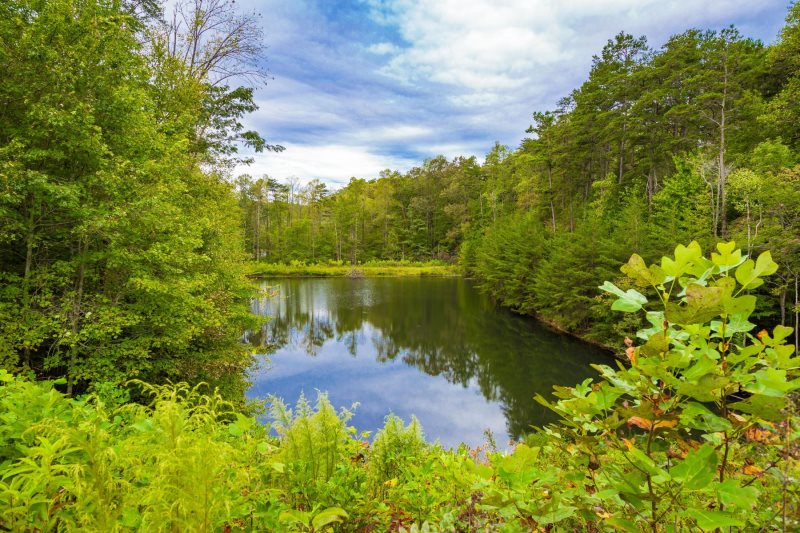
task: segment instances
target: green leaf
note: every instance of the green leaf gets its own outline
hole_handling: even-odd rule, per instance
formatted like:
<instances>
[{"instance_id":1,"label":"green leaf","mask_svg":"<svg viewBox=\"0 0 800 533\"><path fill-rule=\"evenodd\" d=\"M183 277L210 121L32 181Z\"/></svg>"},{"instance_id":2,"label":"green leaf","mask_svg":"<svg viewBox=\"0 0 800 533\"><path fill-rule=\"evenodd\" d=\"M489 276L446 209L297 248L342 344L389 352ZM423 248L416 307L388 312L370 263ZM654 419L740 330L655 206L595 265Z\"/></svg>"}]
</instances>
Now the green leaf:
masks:
<instances>
[{"instance_id":1,"label":"green leaf","mask_svg":"<svg viewBox=\"0 0 800 533\"><path fill-rule=\"evenodd\" d=\"M598 390L594 391L587 396L587 399L594 408L600 411L611 409L614 405L617 399L625 393L625 391L617 389L608 383L606 382L601 384Z\"/></svg>"},{"instance_id":2,"label":"green leaf","mask_svg":"<svg viewBox=\"0 0 800 533\"><path fill-rule=\"evenodd\" d=\"M701 355L696 357L694 364L688 369L683 372L683 375L686 380L690 382L696 382L708 374L716 375L718 371L718 365L717 361L705 355Z\"/></svg>"},{"instance_id":3,"label":"green leaf","mask_svg":"<svg viewBox=\"0 0 800 533\"><path fill-rule=\"evenodd\" d=\"M154 428L154 422L152 418L147 418L136 423L131 426L134 429L142 433L151 432Z\"/></svg>"},{"instance_id":4,"label":"green leaf","mask_svg":"<svg viewBox=\"0 0 800 533\"><path fill-rule=\"evenodd\" d=\"M271 450L271 446L267 441L263 441L258 443L256 447L257 451L262 454L268 454Z\"/></svg>"},{"instance_id":5,"label":"green leaf","mask_svg":"<svg viewBox=\"0 0 800 533\"><path fill-rule=\"evenodd\" d=\"M716 491L721 503L727 506L734 506L740 509L749 510L757 503L757 499L760 493L758 489L752 485L745 487L740 486L738 480L732 479L728 479L717 486Z\"/></svg>"},{"instance_id":6,"label":"green leaf","mask_svg":"<svg viewBox=\"0 0 800 533\"><path fill-rule=\"evenodd\" d=\"M607 281L603 285L598 287L602 290L618 296L617 300L613 302L611 309L626 312L634 312L640 310L644 304L648 301L646 297L634 289L630 289L624 292L613 284Z\"/></svg>"},{"instance_id":7,"label":"green leaf","mask_svg":"<svg viewBox=\"0 0 800 533\"><path fill-rule=\"evenodd\" d=\"M766 276L774 274L778 269L778 264L773 261L771 255L771 251L766 251L760 254L756 262L756 271L759 272L759 276Z\"/></svg>"},{"instance_id":8,"label":"green leaf","mask_svg":"<svg viewBox=\"0 0 800 533\"><path fill-rule=\"evenodd\" d=\"M792 356L795 354L795 347L792 345L779 344L772 348L767 348L765 352L768 361L777 368L790 369L798 368L800 359Z\"/></svg>"},{"instance_id":9,"label":"green leaf","mask_svg":"<svg viewBox=\"0 0 800 533\"><path fill-rule=\"evenodd\" d=\"M632 521L627 519L616 517L607 518L603 523L618 530L623 531L627 533L638 533L642 530Z\"/></svg>"},{"instance_id":10,"label":"green leaf","mask_svg":"<svg viewBox=\"0 0 800 533\"><path fill-rule=\"evenodd\" d=\"M763 284L763 280L761 278L772 274L777 271L778 265L772 260L770 251L764 251L754 263L751 259L744 262L736 269L735 276L744 289L753 289Z\"/></svg>"},{"instance_id":11,"label":"green leaf","mask_svg":"<svg viewBox=\"0 0 800 533\"><path fill-rule=\"evenodd\" d=\"M664 282L666 275L662 269L657 265L652 265L648 268L641 256L637 254L633 254L627 263L621 267L621 271L634 280L641 286L658 286Z\"/></svg>"},{"instance_id":12,"label":"green leaf","mask_svg":"<svg viewBox=\"0 0 800 533\"><path fill-rule=\"evenodd\" d=\"M773 421L780 420L782 416L781 411L786 405L785 397L775 397L759 395L755 395L742 401L733 403L730 407L735 410L751 414L763 419Z\"/></svg>"},{"instance_id":13,"label":"green leaf","mask_svg":"<svg viewBox=\"0 0 800 533\"><path fill-rule=\"evenodd\" d=\"M697 273L697 266L702 267L702 271L706 269L702 262L702 251L699 245L696 241L692 241L688 246L678 245L675 249L674 260L667 257L662 257L662 262L661 266L666 275L676 279L687 273ZM700 262L700 265L695 264Z\"/></svg>"},{"instance_id":14,"label":"green leaf","mask_svg":"<svg viewBox=\"0 0 800 533\"><path fill-rule=\"evenodd\" d=\"M673 479L682 483L685 490L700 490L706 488L712 481L715 477L717 473L717 468L718 458L713 446L707 444L698 449L691 451L682 462L670 469L669 473Z\"/></svg>"},{"instance_id":15,"label":"green leaf","mask_svg":"<svg viewBox=\"0 0 800 533\"><path fill-rule=\"evenodd\" d=\"M641 353L647 356L660 356L669 351L670 343L670 339L665 336L663 332L659 332L650 336L648 340L640 349Z\"/></svg>"},{"instance_id":16,"label":"green leaf","mask_svg":"<svg viewBox=\"0 0 800 533\"><path fill-rule=\"evenodd\" d=\"M723 313L723 289L719 287L706 287L693 283L687 286L686 291L686 305L681 305L671 302L666 305L666 318L671 322L681 324L701 324L707 322Z\"/></svg>"},{"instance_id":17,"label":"green leaf","mask_svg":"<svg viewBox=\"0 0 800 533\"><path fill-rule=\"evenodd\" d=\"M780 342L789 337L793 332L794 328L781 325L777 325L773 331L772 339L776 342Z\"/></svg>"},{"instance_id":18,"label":"green leaf","mask_svg":"<svg viewBox=\"0 0 800 533\"><path fill-rule=\"evenodd\" d=\"M711 257L712 262L718 267L720 272L725 272L737 266L746 260L739 249L735 249L735 242L732 241L728 243L718 243L717 248L720 253L712 252Z\"/></svg>"},{"instance_id":19,"label":"green leaf","mask_svg":"<svg viewBox=\"0 0 800 533\"><path fill-rule=\"evenodd\" d=\"M686 300L688 305L700 309L719 309L722 304L723 292L723 288L716 286L707 287L697 284L689 284L686 289Z\"/></svg>"},{"instance_id":20,"label":"green leaf","mask_svg":"<svg viewBox=\"0 0 800 533\"><path fill-rule=\"evenodd\" d=\"M725 326L724 331L726 338L730 338L731 335L735 333L741 333L751 331L756 325L746 320L749 315L741 314L728 315L728 322ZM721 322L720 323L720 327L716 328L714 332L722 333Z\"/></svg>"},{"instance_id":21,"label":"green leaf","mask_svg":"<svg viewBox=\"0 0 800 533\"><path fill-rule=\"evenodd\" d=\"M284 523L291 524L299 523L306 525L308 524L308 519L309 513L297 510L291 509L281 512L279 516L279 520Z\"/></svg>"},{"instance_id":22,"label":"green leaf","mask_svg":"<svg viewBox=\"0 0 800 533\"><path fill-rule=\"evenodd\" d=\"M713 530L718 528L731 527L743 527L744 523L731 512L714 510L698 509L690 509L685 513L690 517L695 519L700 528L706 530Z\"/></svg>"},{"instance_id":23,"label":"green leaf","mask_svg":"<svg viewBox=\"0 0 800 533\"><path fill-rule=\"evenodd\" d=\"M729 364L737 364L745 360L753 357L761 353L764 349L764 345L758 342L745 347L741 347L736 346L736 351L732 352L728 357Z\"/></svg>"},{"instance_id":24,"label":"green leaf","mask_svg":"<svg viewBox=\"0 0 800 533\"><path fill-rule=\"evenodd\" d=\"M744 389L749 392L774 397L783 397L788 391L800 388L800 379L788 381L786 376L787 372L782 369L766 368L755 373L755 381L746 385Z\"/></svg>"},{"instance_id":25,"label":"green leaf","mask_svg":"<svg viewBox=\"0 0 800 533\"><path fill-rule=\"evenodd\" d=\"M641 309L641 305L628 299L618 299L612 303L611 310L625 312L635 312Z\"/></svg>"},{"instance_id":26,"label":"green leaf","mask_svg":"<svg viewBox=\"0 0 800 533\"><path fill-rule=\"evenodd\" d=\"M696 402L689 402L684 409L680 416L682 425L692 428L710 432L726 431L732 428L730 421L715 414L701 404Z\"/></svg>"},{"instance_id":27,"label":"green leaf","mask_svg":"<svg viewBox=\"0 0 800 533\"><path fill-rule=\"evenodd\" d=\"M255 419L251 417L246 416L240 413L236 413L237 420L229 425L228 429L229 435L236 437L240 436L250 430L255 423Z\"/></svg>"},{"instance_id":28,"label":"green leaf","mask_svg":"<svg viewBox=\"0 0 800 533\"><path fill-rule=\"evenodd\" d=\"M729 315L742 315L746 319L752 314L756 306L757 298L752 295L746 295L744 296L736 297L728 296L724 297L722 301L724 312Z\"/></svg>"},{"instance_id":29,"label":"green leaf","mask_svg":"<svg viewBox=\"0 0 800 533\"><path fill-rule=\"evenodd\" d=\"M736 281L731 277L723 277L716 280L711 283L712 286L719 287L722 291L724 296L731 296L736 286Z\"/></svg>"},{"instance_id":30,"label":"green leaf","mask_svg":"<svg viewBox=\"0 0 800 533\"><path fill-rule=\"evenodd\" d=\"M576 510L574 506L558 505L542 513L532 515L539 523L551 524L559 522L574 515Z\"/></svg>"},{"instance_id":31,"label":"green leaf","mask_svg":"<svg viewBox=\"0 0 800 533\"><path fill-rule=\"evenodd\" d=\"M706 374L700 378L695 382L682 382L677 385L676 390L681 394L692 398L701 402L709 402L719 400L719 390L724 386L728 384L730 380L723 376L712 374Z\"/></svg>"},{"instance_id":32,"label":"green leaf","mask_svg":"<svg viewBox=\"0 0 800 533\"><path fill-rule=\"evenodd\" d=\"M318 530L334 522L339 522L348 517L348 514L342 509L338 507L331 507L322 511L313 518L312 525L315 530Z\"/></svg>"},{"instance_id":33,"label":"green leaf","mask_svg":"<svg viewBox=\"0 0 800 533\"><path fill-rule=\"evenodd\" d=\"M630 457L631 462L641 469L653 476L662 476L666 477L667 474L665 470L659 467L647 454L635 447L630 447L623 453L627 453Z\"/></svg>"},{"instance_id":34,"label":"green leaf","mask_svg":"<svg viewBox=\"0 0 800 533\"><path fill-rule=\"evenodd\" d=\"M731 241L726 243L720 242L716 245L717 249L722 256L727 256L731 254L736 248L735 241ZM713 252L712 255L716 255Z\"/></svg>"}]
</instances>

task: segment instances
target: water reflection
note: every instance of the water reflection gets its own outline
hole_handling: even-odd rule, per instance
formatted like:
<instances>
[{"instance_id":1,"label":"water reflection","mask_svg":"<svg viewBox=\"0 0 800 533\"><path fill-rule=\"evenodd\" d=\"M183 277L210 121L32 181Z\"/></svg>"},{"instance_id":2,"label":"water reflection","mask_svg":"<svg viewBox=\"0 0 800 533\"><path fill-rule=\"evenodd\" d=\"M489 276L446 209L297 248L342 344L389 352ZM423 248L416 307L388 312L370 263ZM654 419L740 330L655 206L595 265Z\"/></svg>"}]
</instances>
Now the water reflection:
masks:
<instances>
[{"instance_id":1,"label":"water reflection","mask_svg":"<svg viewBox=\"0 0 800 533\"><path fill-rule=\"evenodd\" d=\"M593 362L610 363L607 353L551 331L533 321L495 307L466 280L446 278L393 278L355 279L334 278L330 279L281 279L264 283L275 287L277 295L253 301L253 312L272 317L262 330L248 334L248 341L263 347L270 358L270 368L253 376L252 397L273 393L293 402L301 392L311 393L315 388L328 391L335 406L361 402L353 422L359 429L372 430L382 425L382 418L391 411L405 419L416 413L431 440L438 438L447 445L482 442L484 428L492 429L500 442L523 435L532 426L552 421L552 414L531 399L537 393L549 394L554 384L571 385L596 374L588 365Z\"/></svg>"}]
</instances>

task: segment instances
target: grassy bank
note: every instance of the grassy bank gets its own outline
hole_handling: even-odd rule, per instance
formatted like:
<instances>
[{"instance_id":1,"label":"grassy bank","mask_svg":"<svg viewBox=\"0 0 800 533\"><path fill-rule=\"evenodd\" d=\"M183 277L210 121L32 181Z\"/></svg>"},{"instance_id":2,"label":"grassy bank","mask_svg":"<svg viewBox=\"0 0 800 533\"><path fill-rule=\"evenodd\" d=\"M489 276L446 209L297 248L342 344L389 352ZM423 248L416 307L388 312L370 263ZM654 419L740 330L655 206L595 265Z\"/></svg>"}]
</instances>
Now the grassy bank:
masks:
<instances>
[{"instance_id":1,"label":"grassy bank","mask_svg":"<svg viewBox=\"0 0 800 533\"><path fill-rule=\"evenodd\" d=\"M362 264L354 265L336 262L307 264L303 262L294 261L288 264L270 263L252 263L250 276L255 277L404 277L427 276L459 276L460 272L457 266L437 261L425 262L391 261L367 262Z\"/></svg>"}]
</instances>

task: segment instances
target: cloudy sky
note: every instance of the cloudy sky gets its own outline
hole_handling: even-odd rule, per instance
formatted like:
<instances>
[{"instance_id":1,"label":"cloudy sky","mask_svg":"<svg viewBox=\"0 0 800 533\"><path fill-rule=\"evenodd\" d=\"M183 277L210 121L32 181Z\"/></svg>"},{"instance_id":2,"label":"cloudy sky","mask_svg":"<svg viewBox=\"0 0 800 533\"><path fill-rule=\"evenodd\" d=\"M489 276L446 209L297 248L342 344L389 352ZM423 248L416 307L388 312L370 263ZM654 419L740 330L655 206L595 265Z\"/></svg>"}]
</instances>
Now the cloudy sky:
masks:
<instances>
[{"instance_id":1,"label":"cloudy sky","mask_svg":"<svg viewBox=\"0 0 800 533\"><path fill-rule=\"evenodd\" d=\"M587 77L592 58L618 31L647 36L650 46L659 47L669 36L691 28L718 29L734 23L744 35L774 43L787 11L788 0L276 0L239 0L240 7L261 13L267 47L267 66L274 79L256 93L260 110L249 117L247 126L258 130L270 142L285 145L283 154L255 154L255 164L237 171L283 179L296 176L302 183L317 177L335 188L345 184L351 176L373 178L384 168L404 171L437 154L485 156L496 140L514 149L525 135L532 111L549 109Z\"/></svg>"}]
</instances>

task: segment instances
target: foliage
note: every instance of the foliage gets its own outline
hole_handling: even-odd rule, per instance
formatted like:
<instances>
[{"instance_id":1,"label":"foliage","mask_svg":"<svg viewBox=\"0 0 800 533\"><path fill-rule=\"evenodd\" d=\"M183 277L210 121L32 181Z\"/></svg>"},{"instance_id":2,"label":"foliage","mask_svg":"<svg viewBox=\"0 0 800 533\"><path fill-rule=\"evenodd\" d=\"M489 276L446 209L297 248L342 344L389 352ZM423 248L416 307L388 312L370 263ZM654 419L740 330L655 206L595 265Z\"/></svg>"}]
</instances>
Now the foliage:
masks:
<instances>
[{"instance_id":1,"label":"foliage","mask_svg":"<svg viewBox=\"0 0 800 533\"><path fill-rule=\"evenodd\" d=\"M406 427L401 419L393 415L388 415L385 421L384 427L376 434L370 451L368 467L368 481L370 488L370 492L378 497L383 497L388 488L398 483L398 474L408 467L407 462L413 462L424 452L426 445L422 435L422 429L416 418L412 418L410 424Z\"/></svg>"},{"instance_id":2,"label":"foliage","mask_svg":"<svg viewBox=\"0 0 800 533\"><path fill-rule=\"evenodd\" d=\"M222 176L200 165L216 156L195 143L195 134L203 125L203 102L210 94L201 80L184 77L178 61L159 61L157 48L142 45L144 21L134 20L130 10L119 2L15 0L3 3L0 30L1 39L0 64L8 73L0 84L0 106L4 109L0 137L0 365L7 370L35 372L38 377L67 377L66 389L69 394L90 391L94 383L119 384L128 379L208 381L222 386L230 398L242 399L244 370L250 357L237 340L243 328L250 324L246 303L250 290L241 267L241 237L234 195ZM242 109L226 109L218 112L239 118Z\"/></svg>"},{"instance_id":3,"label":"foliage","mask_svg":"<svg viewBox=\"0 0 800 533\"><path fill-rule=\"evenodd\" d=\"M621 269L637 287L624 291L609 281L599 288L617 297L611 309L628 313L645 313L651 326L638 332L639 346L627 338L629 367L596 366L603 380L598 383L585 382L574 388L557 388L557 402L536 398L562 416L563 425L545 430L557 441L567 439L565 452L587 461L587 490L598 497L596 514L608 525L625 530L661 530L668 525L676 530L733 527L747 529L793 528L785 494L797 473L797 435L793 395L800 387L795 347L784 342L793 330L779 325L770 333L749 334L756 326L749 321L756 306L756 297L750 294L779 268L766 251L754 261L738 250L733 242L718 244L710 259L704 258L696 241L687 246L678 245L674 254L648 266L637 253ZM653 306L639 288L654 290L657 304Z\"/></svg>"},{"instance_id":4,"label":"foliage","mask_svg":"<svg viewBox=\"0 0 800 533\"><path fill-rule=\"evenodd\" d=\"M641 330L626 350L631 366L597 366L601 380L555 389L556 400L536 398L562 416L561 423L549 426L508 451L495 451L492 446L446 450L426 443L415 419L407 426L391 415L371 443L347 425L349 410L337 413L323 394L313 406L303 398L293 410L273 399L270 425L240 413L217 393L182 384L162 386L135 383L150 403L107 406L97 395L73 400L54 390L51 382L35 383L0 372L0 527L17 531L237 530L328 531L567 531L792 530L800 526L797 499L800 453L796 397L800 384L796 351L786 341L792 328L781 327L751 335L756 298L749 294L777 271L768 251L751 260L731 243L721 243L708 260L695 242L649 266L635 253L622 269L636 287L624 290L607 281L602 288L616 297L611 308L627 313L645 313L652 326Z\"/></svg>"}]
</instances>

